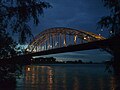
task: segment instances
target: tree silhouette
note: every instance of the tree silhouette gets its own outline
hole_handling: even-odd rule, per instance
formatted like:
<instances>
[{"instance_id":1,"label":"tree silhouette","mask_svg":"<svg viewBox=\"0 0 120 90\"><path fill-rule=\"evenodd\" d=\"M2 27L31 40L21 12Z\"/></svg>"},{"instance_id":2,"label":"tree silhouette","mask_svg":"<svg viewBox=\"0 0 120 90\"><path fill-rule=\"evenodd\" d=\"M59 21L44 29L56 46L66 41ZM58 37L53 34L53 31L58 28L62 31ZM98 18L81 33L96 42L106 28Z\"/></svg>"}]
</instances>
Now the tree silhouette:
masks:
<instances>
[{"instance_id":1,"label":"tree silhouette","mask_svg":"<svg viewBox=\"0 0 120 90\"><path fill-rule=\"evenodd\" d=\"M50 4L46 2L42 2L38 0L0 0L0 58L4 58L11 57L17 54L18 54L18 51L17 53L15 49L17 44L17 42L16 44L12 38L9 33L17 33L18 35L18 39L21 44L25 43L27 39L25 38L29 37L32 37L31 28L29 25L29 22L32 21L33 21L35 25L38 25L39 21L39 15L43 14L43 9L46 8L50 8L51 6Z\"/></svg>"},{"instance_id":2,"label":"tree silhouette","mask_svg":"<svg viewBox=\"0 0 120 90\"><path fill-rule=\"evenodd\" d=\"M13 84L14 87L16 81L14 76L16 75L15 72L17 68L16 63L14 63L14 60L10 59L11 57L15 56L19 53L16 47L17 45L17 44L10 35L11 32L20 34L19 35L18 37L19 39L19 43L25 43L27 37L32 37L31 28L28 23L31 21L34 21L34 24L37 25L38 25L39 21L39 15L43 14L43 9L51 7L51 5L50 4L46 2L42 2L38 0L0 0L0 88L3 87L9 88L9 90L14 90L10 88Z\"/></svg>"},{"instance_id":3,"label":"tree silhouette","mask_svg":"<svg viewBox=\"0 0 120 90\"><path fill-rule=\"evenodd\" d=\"M0 0L0 31L8 31L12 30L13 33L19 33L19 41L20 43L24 43L26 41L26 37L29 36L29 37L32 36L31 29L29 25L28 24L31 20L34 21L35 26L36 25L38 25L39 21L39 15L43 14L43 10L44 8L48 8L52 6L50 4L46 2L42 2L38 0Z\"/></svg>"},{"instance_id":4,"label":"tree silhouette","mask_svg":"<svg viewBox=\"0 0 120 90\"><path fill-rule=\"evenodd\" d=\"M17 51L16 53L15 48L16 44L13 40L6 32L2 32L2 34L0 31L0 48L1 46L0 51L0 59L8 58L13 56L17 54Z\"/></svg>"},{"instance_id":5,"label":"tree silhouette","mask_svg":"<svg viewBox=\"0 0 120 90\"><path fill-rule=\"evenodd\" d=\"M104 2L104 6L108 8L110 11L110 15L109 16L105 16L101 18L101 19L98 23L98 24L100 27L101 28L107 28L109 31L111 36L113 36L120 35L120 0L101 0Z\"/></svg>"}]
</instances>

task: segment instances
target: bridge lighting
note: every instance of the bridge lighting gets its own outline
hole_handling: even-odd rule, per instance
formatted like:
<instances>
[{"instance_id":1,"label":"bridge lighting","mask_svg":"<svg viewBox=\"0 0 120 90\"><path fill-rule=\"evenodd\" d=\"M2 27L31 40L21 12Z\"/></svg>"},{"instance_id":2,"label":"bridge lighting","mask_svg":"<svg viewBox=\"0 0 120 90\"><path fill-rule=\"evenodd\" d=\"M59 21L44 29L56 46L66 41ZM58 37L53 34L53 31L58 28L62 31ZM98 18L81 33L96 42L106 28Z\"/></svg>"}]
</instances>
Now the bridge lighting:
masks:
<instances>
[{"instance_id":1,"label":"bridge lighting","mask_svg":"<svg viewBox=\"0 0 120 90\"><path fill-rule=\"evenodd\" d=\"M76 45L77 36L76 34L74 37L74 42Z\"/></svg>"},{"instance_id":2,"label":"bridge lighting","mask_svg":"<svg viewBox=\"0 0 120 90\"><path fill-rule=\"evenodd\" d=\"M88 38L84 37L84 41L85 40Z\"/></svg>"},{"instance_id":3,"label":"bridge lighting","mask_svg":"<svg viewBox=\"0 0 120 90\"><path fill-rule=\"evenodd\" d=\"M66 45L66 34L64 34L64 42L63 43L65 47Z\"/></svg>"},{"instance_id":4,"label":"bridge lighting","mask_svg":"<svg viewBox=\"0 0 120 90\"><path fill-rule=\"evenodd\" d=\"M64 39L64 46L66 46L66 41Z\"/></svg>"},{"instance_id":5,"label":"bridge lighting","mask_svg":"<svg viewBox=\"0 0 120 90\"><path fill-rule=\"evenodd\" d=\"M27 47L26 51L30 51Z\"/></svg>"},{"instance_id":6,"label":"bridge lighting","mask_svg":"<svg viewBox=\"0 0 120 90\"><path fill-rule=\"evenodd\" d=\"M34 52L36 52L35 48L33 51Z\"/></svg>"},{"instance_id":7,"label":"bridge lighting","mask_svg":"<svg viewBox=\"0 0 120 90\"><path fill-rule=\"evenodd\" d=\"M30 68L28 66L27 71L30 71Z\"/></svg>"}]
</instances>

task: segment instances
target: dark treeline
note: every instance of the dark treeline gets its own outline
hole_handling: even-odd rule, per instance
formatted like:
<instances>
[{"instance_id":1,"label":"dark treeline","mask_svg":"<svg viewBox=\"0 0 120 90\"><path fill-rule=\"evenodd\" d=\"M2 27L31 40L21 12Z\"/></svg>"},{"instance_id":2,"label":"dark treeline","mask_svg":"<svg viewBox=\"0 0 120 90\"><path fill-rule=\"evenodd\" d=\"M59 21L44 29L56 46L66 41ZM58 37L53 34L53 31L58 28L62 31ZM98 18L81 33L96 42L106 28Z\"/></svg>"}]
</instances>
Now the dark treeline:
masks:
<instances>
[{"instance_id":1,"label":"dark treeline","mask_svg":"<svg viewBox=\"0 0 120 90\"><path fill-rule=\"evenodd\" d=\"M105 62L103 62L99 63L90 61L88 62L84 62L81 60L67 61L60 61L55 59L57 58L51 57L47 57L45 58L41 57L39 58L32 58L31 60L31 64L100 64Z\"/></svg>"}]
</instances>

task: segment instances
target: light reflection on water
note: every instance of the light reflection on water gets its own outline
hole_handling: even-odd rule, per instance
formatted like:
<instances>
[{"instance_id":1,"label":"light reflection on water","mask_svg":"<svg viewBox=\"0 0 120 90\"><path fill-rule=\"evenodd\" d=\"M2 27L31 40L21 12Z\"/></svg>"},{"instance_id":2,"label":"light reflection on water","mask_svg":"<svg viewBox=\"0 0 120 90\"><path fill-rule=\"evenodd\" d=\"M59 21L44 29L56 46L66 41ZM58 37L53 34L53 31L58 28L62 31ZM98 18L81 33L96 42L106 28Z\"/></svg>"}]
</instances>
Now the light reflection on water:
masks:
<instances>
[{"instance_id":1,"label":"light reflection on water","mask_svg":"<svg viewBox=\"0 0 120 90\"><path fill-rule=\"evenodd\" d=\"M103 65L99 65L99 64L97 65L49 65L45 66L39 65L29 65L24 67L23 76L23 78L19 79L17 79L17 86L16 90L116 90L116 81L112 74L107 74L109 73L105 72L105 67Z\"/></svg>"}]
</instances>

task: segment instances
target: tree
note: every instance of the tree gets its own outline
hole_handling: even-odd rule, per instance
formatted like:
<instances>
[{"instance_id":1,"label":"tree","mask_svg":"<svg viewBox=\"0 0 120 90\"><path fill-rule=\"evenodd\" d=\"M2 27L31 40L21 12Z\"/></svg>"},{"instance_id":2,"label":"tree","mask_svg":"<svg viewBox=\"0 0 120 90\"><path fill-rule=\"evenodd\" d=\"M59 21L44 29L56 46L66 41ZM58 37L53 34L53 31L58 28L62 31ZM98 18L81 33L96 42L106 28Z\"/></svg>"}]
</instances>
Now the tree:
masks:
<instances>
[{"instance_id":1,"label":"tree","mask_svg":"<svg viewBox=\"0 0 120 90\"><path fill-rule=\"evenodd\" d=\"M17 54L17 51L16 53L15 48L16 44L13 40L6 32L2 32L2 34L0 31L0 48L1 46L0 53L0 59L9 58Z\"/></svg>"},{"instance_id":2,"label":"tree","mask_svg":"<svg viewBox=\"0 0 120 90\"><path fill-rule=\"evenodd\" d=\"M38 0L0 0L0 59L3 59L1 60L0 61L0 89L5 83L4 89L7 85L7 89L9 87L11 87L11 81L15 82L15 72L17 68L16 63L11 59L6 59L12 57L18 54L18 50L15 50L20 48L16 48L17 44L9 34L11 32L20 34L19 35L19 43L25 43L27 37L32 37L31 28L28 24L28 22L32 20L32 22L33 20L35 25L38 25L39 21L39 15L43 14L43 9L51 7L51 5L50 4L46 2L42 2ZM8 84L7 82L8 80ZM10 62L12 63L9 63Z\"/></svg>"},{"instance_id":3,"label":"tree","mask_svg":"<svg viewBox=\"0 0 120 90\"><path fill-rule=\"evenodd\" d=\"M35 25L38 25L39 21L39 15L43 14L43 9L46 8L52 7L51 6L50 4L46 2L42 2L38 0L0 0L0 58L3 58L10 57L17 54L17 51L16 53L15 49L17 45L17 44L12 38L9 33L15 33L19 34L18 39L21 44L26 42L27 39L25 38L30 37L28 38L32 37L31 28L28 23L31 21L33 21Z\"/></svg>"},{"instance_id":4,"label":"tree","mask_svg":"<svg viewBox=\"0 0 120 90\"><path fill-rule=\"evenodd\" d=\"M38 25L39 21L39 15L43 14L43 10L44 8L48 8L52 6L50 4L46 2L42 2L38 0L0 0L0 31L9 31L9 33L11 29L13 33L19 33L19 41L20 43L24 43L26 41L26 37L28 36L31 37L32 35L30 26L28 24L29 21L33 20L35 25Z\"/></svg>"},{"instance_id":5,"label":"tree","mask_svg":"<svg viewBox=\"0 0 120 90\"><path fill-rule=\"evenodd\" d=\"M104 2L104 6L108 8L110 11L110 15L109 16L105 16L101 18L101 19L98 23L98 24L100 27L101 28L105 28L109 30L111 36L115 36L120 35L120 0L101 0Z\"/></svg>"}]
</instances>

